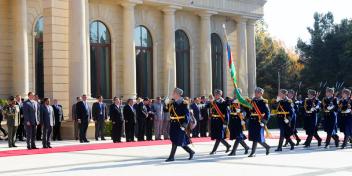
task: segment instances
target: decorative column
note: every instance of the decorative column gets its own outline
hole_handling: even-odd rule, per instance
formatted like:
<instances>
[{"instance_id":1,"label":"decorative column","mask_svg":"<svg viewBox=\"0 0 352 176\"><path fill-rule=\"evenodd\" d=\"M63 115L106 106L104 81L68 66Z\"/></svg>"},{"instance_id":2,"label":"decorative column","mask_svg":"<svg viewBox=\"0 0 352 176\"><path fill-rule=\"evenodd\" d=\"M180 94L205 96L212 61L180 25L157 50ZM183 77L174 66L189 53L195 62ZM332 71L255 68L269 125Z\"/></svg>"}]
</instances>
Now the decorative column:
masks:
<instances>
[{"instance_id":1,"label":"decorative column","mask_svg":"<svg viewBox=\"0 0 352 176\"><path fill-rule=\"evenodd\" d=\"M247 20L241 17L236 19L237 23L237 27L238 35L237 37L238 41L238 52L237 56L239 64L238 67L238 87L242 89L242 93L244 96L248 96L248 76L247 57L247 34L246 30L247 24Z\"/></svg>"},{"instance_id":2,"label":"decorative column","mask_svg":"<svg viewBox=\"0 0 352 176\"><path fill-rule=\"evenodd\" d=\"M67 120L70 104L69 105L70 96L69 92L77 86L77 87L81 86L79 81L80 79L77 72L73 72L70 77L69 71L70 65L75 69L79 70L80 64L75 62L70 64L69 63L69 0L44 0L43 3L44 29L43 39L44 47L44 93L46 97L57 99L63 107L64 116ZM71 51L76 54L75 50L81 50L80 45L75 45L76 48ZM75 82L69 80L75 78ZM75 60L76 56L71 59ZM79 37L78 33L76 36Z\"/></svg>"},{"instance_id":3,"label":"decorative column","mask_svg":"<svg viewBox=\"0 0 352 176\"><path fill-rule=\"evenodd\" d=\"M163 82L164 95L169 96L171 95L169 95L176 86L176 63L175 42L175 13L176 9L180 9L178 7L170 6L165 8L161 10L164 12L164 58L165 66L164 64L165 69L164 74L164 84Z\"/></svg>"},{"instance_id":4,"label":"decorative column","mask_svg":"<svg viewBox=\"0 0 352 176\"><path fill-rule=\"evenodd\" d=\"M132 97L136 97L136 64L135 51L134 36L135 22L135 18L134 9L136 4L140 2L134 1L130 0L132 1L125 1L120 4L123 6L123 62L123 95L124 99L126 99Z\"/></svg>"},{"instance_id":5,"label":"decorative column","mask_svg":"<svg viewBox=\"0 0 352 176\"><path fill-rule=\"evenodd\" d=\"M70 43L70 55L71 53L70 62L70 93L71 103L75 102L75 97L80 96L83 94L91 94L88 91L88 84L91 84L88 81L89 74L88 71L88 60L90 59L87 54L88 52L87 39L88 41L87 34L88 26L86 18L86 8L87 4L86 0L75 0L70 2Z\"/></svg>"},{"instance_id":6,"label":"decorative column","mask_svg":"<svg viewBox=\"0 0 352 176\"><path fill-rule=\"evenodd\" d=\"M253 97L254 95L254 91L256 87L256 56L255 37L255 26L256 20L248 20L247 25L247 48L248 66L248 92L250 97Z\"/></svg>"},{"instance_id":7,"label":"decorative column","mask_svg":"<svg viewBox=\"0 0 352 176\"><path fill-rule=\"evenodd\" d=\"M14 35L13 52L13 82L12 80L13 85L13 89L12 93L15 95L18 94L26 98L29 90L29 67L28 50L27 27L27 0L13 0L13 21L14 19L13 26Z\"/></svg>"},{"instance_id":8,"label":"decorative column","mask_svg":"<svg viewBox=\"0 0 352 176\"><path fill-rule=\"evenodd\" d=\"M205 70L199 75L200 77L200 95L204 95L206 96L212 94L212 62L211 47L211 16L216 13L209 11L204 11L200 13L199 12L200 19L201 17L200 24L200 51L201 49L200 58L200 69Z\"/></svg>"}]
</instances>

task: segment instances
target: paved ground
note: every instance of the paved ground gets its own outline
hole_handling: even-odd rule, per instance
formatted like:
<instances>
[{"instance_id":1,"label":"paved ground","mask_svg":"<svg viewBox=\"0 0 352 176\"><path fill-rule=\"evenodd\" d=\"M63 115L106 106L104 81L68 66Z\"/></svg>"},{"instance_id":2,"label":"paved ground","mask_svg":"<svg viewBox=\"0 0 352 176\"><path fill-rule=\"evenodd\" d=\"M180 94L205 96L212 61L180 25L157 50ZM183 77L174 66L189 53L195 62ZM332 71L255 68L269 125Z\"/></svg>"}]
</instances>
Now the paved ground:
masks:
<instances>
[{"instance_id":1,"label":"paved ground","mask_svg":"<svg viewBox=\"0 0 352 176\"><path fill-rule=\"evenodd\" d=\"M193 149L197 152L194 160L190 161L187 160L188 155L180 148L177 153L176 161L172 163L166 163L163 161L167 158L170 149L170 145L162 145L143 147L136 147L85 151L61 153L4 157L0 157L0 175L33 175L37 176L46 175L54 176L58 175L91 176L107 176L112 175L131 176L135 175L170 176L176 175L189 176L208 175L212 176L231 175L238 175L242 176L251 175L259 176L268 175L274 176L278 175L303 176L345 176L352 175L352 149L337 150L334 146L327 150L322 147L318 148L315 143L311 149L303 149L301 145L293 151L286 149L280 153L273 153L278 141L274 138L267 141L272 146L272 152L269 156L265 156L263 148L259 148L257 157L253 158L249 158L243 154L243 149L240 148L237 156L229 157L224 153L224 147L220 146L219 151L216 155L210 156L208 154L212 147L213 142L204 142L194 144ZM63 141L60 145L72 145L77 143L73 141ZM9 150L3 147L6 143L0 142L1 150ZM52 145L57 147L58 142ZM326 136L322 132L321 136ZM23 143L19 144L24 147Z\"/></svg>"}]
</instances>

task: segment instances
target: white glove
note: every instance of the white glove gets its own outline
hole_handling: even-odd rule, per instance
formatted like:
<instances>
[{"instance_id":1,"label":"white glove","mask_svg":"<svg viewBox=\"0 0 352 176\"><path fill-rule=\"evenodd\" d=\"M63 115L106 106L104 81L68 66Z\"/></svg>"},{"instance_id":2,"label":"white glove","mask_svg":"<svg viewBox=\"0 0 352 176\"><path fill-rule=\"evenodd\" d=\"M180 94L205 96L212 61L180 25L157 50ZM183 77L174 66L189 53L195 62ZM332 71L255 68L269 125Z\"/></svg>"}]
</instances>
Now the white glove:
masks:
<instances>
[{"instance_id":1,"label":"white glove","mask_svg":"<svg viewBox=\"0 0 352 176\"><path fill-rule=\"evenodd\" d=\"M315 108L315 109L319 109L319 108L318 104Z\"/></svg>"},{"instance_id":2,"label":"white glove","mask_svg":"<svg viewBox=\"0 0 352 176\"><path fill-rule=\"evenodd\" d=\"M260 123L260 126L263 127L265 126L264 123Z\"/></svg>"},{"instance_id":3,"label":"white glove","mask_svg":"<svg viewBox=\"0 0 352 176\"><path fill-rule=\"evenodd\" d=\"M227 128L227 124L226 126L224 123L223 128Z\"/></svg>"},{"instance_id":4,"label":"white glove","mask_svg":"<svg viewBox=\"0 0 352 176\"><path fill-rule=\"evenodd\" d=\"M182 131L185 131L185 128L184 127L180 127Z\"/></svg>"},{"instance_id":5,"label":"white glove","mask_svg":"<svg viewBox=\"0 0 352 176\"><path fill-rule=\"evenodd\" d=\"M236 112L239 113L242 111L240 109L236 109Z\"/></svg>"},{"instance_id":6,"label":"white glove","mask_svg":"<svg viewBox=\"0 0 352 176\"><path fill-rule=\"evenodd\" d=\"M245 125L246 124L245 121L241 120L241 125Z\"/></svg>"},{"instance_id":7,"label":"white glove","mask_svg":"<svg viewBox=\"0 0 352 176\"><path fill-rule=\"evenodd\" d=\"M284 119L284 121L287 125L289 122L289 120L288 119Z\"/></svg>"},{"instance_id":8,"label":"white glove","mask_svg":"<svg viewBox=\"0 0 352 176\"><path fill-rule=\"evenodd\" d=\"M351 109L348 109L344 112L346 113L350 113L351 111Z\"/></svg>"},{"instance_id":9,"label":"white glove","mask_svg":"<svg viewBox=\"0 0 352 176\"><path fill-rule=\"evenodd\" d=\"M170 101L168 97L166 97L164 101L166 105L169 104Z\"/></svg>"},{"instance_id":10,"label":"white glove","mask_svg":"<svg viewBox=\"0 0 352 176\"><path fill-rule=\"evenodd\" d=\"M316 110L315 108L311 108L310 112L311 111L312 112Z\"/></svg>"},{"instance_id":11,"label":"white glove","mask_svg":"<svg viewBox=\"0 0 352 176\"><path fill-rule=\"evenodd\" d=\"M282 99L280 97L277 97L276 101L278 102Z\"/></svg>"},{"instance_id":12,"label":"white glove","mask_svg":"<svg viewBox=\"0 0 352 176\"><path fill-rule=\"evenodd\" d=\"M333 109L335 107L332 105L330 106L327 107L327 108L329 111Z\"/></svg>"}]
</instances>

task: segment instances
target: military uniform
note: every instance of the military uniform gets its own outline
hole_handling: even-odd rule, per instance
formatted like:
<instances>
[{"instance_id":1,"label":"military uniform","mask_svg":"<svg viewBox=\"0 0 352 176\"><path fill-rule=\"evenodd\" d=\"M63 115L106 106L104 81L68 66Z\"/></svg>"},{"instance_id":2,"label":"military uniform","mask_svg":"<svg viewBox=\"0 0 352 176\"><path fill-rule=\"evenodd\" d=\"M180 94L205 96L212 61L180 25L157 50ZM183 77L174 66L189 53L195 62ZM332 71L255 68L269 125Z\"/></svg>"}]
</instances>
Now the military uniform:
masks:
<instances>
[{"instance_id":1,"label":"military uniform","mask_svg":"<svg viewBox=\"0 0 352 176\"><path fill-rule=\"evenodd\" d=\"M170 139L172 143L172 147L171 152L169 158L165 161L174 161L174 156L176 152L177 146L181 146L184 150L190 154L189 160L193 158L194 152L187 146L190 144L190 140L186 133L185 129L186 129L190 120L190 115L188 107L189 103L182 98L177 99L179 100L173 101L172 101L167 105L170 113Z\"/></svg>"},{"instance_id":2,"label":"military uniform","mask_svg":"<svg viewBox=\"0 0 352 176\"><path fill-rule=\"evenodd\" d=\"M227 127L229 120L229 111L228 104L223 98L219 98L208 104L209 109L210 107L211 117L211 139L216 141L215 142L212 152L209 154L215 154L220 142L227 148L226 153L229 152L231 145L227 143L225 139L226 137L226 133Z\"/></svg>"},{"instance_id":3,"label":"military uniform","mask_svg":"<svg viewBox=\"0 0 352 176\"><path fill-rule=\"evenodd\" d=\"M247 138L243 132L243 131L245 127L245 120L243 116L243 109L237 99L234 99L230 105L230 115L229 124L230 136L230 140L235 140L232 151L231 152L229 155L236 155L236 151L239 144L241 144L245 149L245 154L247 154L249 149L249 148L245 142L243 141L247 139Z\"/></svg>"},{"instance_id":4,"label":"military uniform","mask_svg":"<svg viewBox=\"0 0 352 176\"><path fill-rule=\"evenodd\" d=\"M352 134L352 117L351 110L352 102L349 98L347 99L341 99L339 102L339 109L341 118L343 122L341 125L343 126L344 140L342 146L342 148L345 148L349 139L351 138Z\"/></svg>"},{"instance_id":5,"label":"military uniform","mask_svg":"<svg viewBox=\"0 0 352 176\"><path fill-rule=\"evenodd\" d=\"M335 144L337 148L339 144L339 137L337 134L337 114L338 108L337 99L334 97L325 97L322 101L322 108L324 115L324 130L327 134L326 143L325 147L328 148L330 143L331 138L333 138L335 140Z\"/></svg>"},{"instance_id":6,"label":"military uniform","mask_svg":"<svg viewBox=\"0 0 352 176\"><path fill-rule=\"evenodd\" d=\"M252 105L256 105L260 111L261 115L257 114L257 113L254 107L248 110L249 115L248 128L248 137L250 141L253 141L252 150L251 155L250 153L249 157L254 157L255 155L256 150L257 146L257 143L259 143L264 147L266 148L266 154L268 155L270 150L270 146L269 145L265 143L265 139L264 134L265 126L270 116L270 112L268 106L268 102L266 99L260 98L252 98L254 99L250 100Z\"/></svg>"},{"instance_id":7,"label":"military uniform","mask_svg":"<svg viewBox=\"0 0 352 176\"><path fill-rule=\"evenodd\" d=\"M16 132L18 127L20 123L20 109L18 105L12 105L14 106L8 105L4 107L3 112L4 115L7 120L8 134L8 144L10 148L12 147L16 147L15 143L16 139Z\"/></svg>"},{"instance_id":8,"label":"military uniform","mask_svg":"<svg viewBox=\"0 0 352 176\"><path fill-rule=\"evenodd\" d=\"M282 147L284 139L291 145L291 150L293 150L295 145L290 138L291 135L293 135L293 131L291 127L292 116L293 118L294 116L294 110L292 104L292 100L285 98L286 99L279 100L277 103L277 120L280 130L280 136L279 143L278 147L276 151L282 151Z\"/></svg>"},{"instance_id":9,"label":"military uniform","mask_svg":"<svg viewBox=\"0 0 352 176\"><path fill-rule=\"evenodd\" d=\"M321 144L322 139L319 136L317 132L318 130L318 112L320 108L320 101L315 98L309 99L311 98L306 98L304 102L304 111L305 109L304 116L305 130L308 137L305 143L305 147L310 147L310 144L312 140L313 136L318 140L318 146L322 145Z\"/></svg>"}]
</instances>

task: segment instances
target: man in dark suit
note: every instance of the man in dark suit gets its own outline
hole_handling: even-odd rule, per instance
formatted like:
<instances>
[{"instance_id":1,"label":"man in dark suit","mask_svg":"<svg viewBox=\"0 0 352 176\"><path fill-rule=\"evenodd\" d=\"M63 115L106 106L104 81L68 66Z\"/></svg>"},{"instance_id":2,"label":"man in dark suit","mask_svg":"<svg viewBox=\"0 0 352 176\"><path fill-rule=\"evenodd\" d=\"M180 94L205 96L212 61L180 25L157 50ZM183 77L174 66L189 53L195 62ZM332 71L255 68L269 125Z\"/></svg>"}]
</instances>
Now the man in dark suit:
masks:
<instances>
[{"instance_id":1,"label":"man in dark suit","mask_svg":"<svg viewBox=\"0 0 352 176\"><path fill-rule=\"evenodd\" d=\"M114 97L112 106L111 104L109 110L110 119L112 122L112 132L111 137L114 143L116 143L121 142L122 130L123 123L123 119L121 109L121 102L119 98L115 97Z\"/></svg>"},{"instance_id":2,"label":"man in dark suit","mask_svg":"<svg viewBox=\"0 0 352 176\"><path fill-rule=\"evenodd\" d=\"M147 112L146 104L149 100L148 98L144 98L142 102L139 102L139 103L135 105L136 114L138 129L138 133L137 138L138 136L138 141L144 141L145 139L145 135L146 119L148 115L148 110Z\"/></svg>"},{"instance_id":3,"label":"man in dark suit","mask_svg":"<svg viewBox=\"0 0 352 176\"><path fill-rule=\"evenodd\" d=\"M103 102L103 98L102 96L98 96L98 102L95 102L92 107L92 113L93 119L95 122L95 139L98 140L99 135L101 138L101 140L105 140L104 136L104 132L105 120L107 120L107 107L105 103Z\"/></svg>"},{"instance_id":4,"label":"man in dark suit","mask_svg":"<svg viewBox=\"0 0 352 176\"><path fill-rule=\"evenodd\" d=\"M53 108L55 120L55 124L53 128L53 139L54 141L57 140L61 141L62 140L61 135L61 123L63 120L63 109L62 105L58 104L58 100L54 98L52 108Z\"/></svg>"},{"instance_id":5,"label":"man in dark suit","mask_svg":"<svg viewBox=\"0 0 352 176\"><path fill-rule=\"evenodd\" d=\"M43 132L43 135L42 140L43 148L52 148L50 144L50 141L53 127L55 123L54 111L52 106L50 106L50 99L48 98L44 98L43 104L41 106L41 114L40 112L41 118L41 124Z\"/></svg>"},{"instance_id":6,"label":"man in dark suit","mask_svg":"<svg viewBox=\"0 0 352 176\"><path fill-rule=\"evenodd\" d=\"M208 108L205 107L206 103L207 105L207 101L204 95L203 97L202 95L201 100L201 106L202 104L200 111L200 120L199 118L200 122L199 124L200 128L200 136L203 137L207 137L208 122L209 112Z\"/></svg>"},{"instance_id":7,"label":"man in dark suit","mask_svg":"<svg viewBox=\"0 0 352 176\"><path fill-rule=\"evenodd\" d=\"M200 122L200 109L199 104L200 106L200 101L199 97L195 97L197 98L194 98L194 102L190 105L190 107L192 110L194 118L196 119L197 123L195 127L192 131L192 137L197 138L199 137L200 129L199 120Z\"/></svg>"},{"instance_id":8,"label":"man in dark suit","mask_svg":"<svg viewBox=\"0 0 352 176\"><path fill-rule=\"evenodd\" d=\"M23 104L23 109L24 121L27 139L26 138L27 145L27 149L37 149L36 145L35 144L36 131L37 121L37 110L35 105L34 96L33 92L29 92L28 95L28 100L26 100Z\"/></svg>"},{"instance_id":9,"label":"man in dark suit","mask_svg":"<svg viewBox=\"0 0 352 176\"><path fill-rule=\"evenodd\" d=\"M86 134L89 123L91 117L91 113L90 108L87 101L87 96L85 95L82 96L82 101L78 102L76 106L76 111L78 123L80 124L80 142L83 143L83 142L87 143L89 142L86 137Z\"/></svg>"},{"instance_id":10,"label":"man in dark suit","mask_svg":"<svg viewBox=\"0 0 352 176\"><path fill-rule=\"evenodd\" d=\"M125 126L126 140L128 142L134 142L134 131L136 120L136 115L135 111L133 107L134 100L131 98L129 100L128 98L127 104L124 106L123 110L123 114L125 122Z\"/></svg>"},{"instance_id":11,"label":"man in dark suit","mask_svg":"<svg viewBox=\"0 0 352 176\"><path fill-rule=\"evenodd\" d=\"M78 123L76 108L77 103L81 101L81 97L76 97L76 101L78 101L72 105L72 109L71 113L72 119L74 122L74 134L75 140L78 140L79 139L79 135L80 125Z\"/></svg>"}]
</instances>

